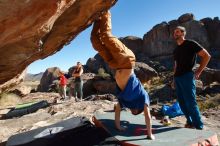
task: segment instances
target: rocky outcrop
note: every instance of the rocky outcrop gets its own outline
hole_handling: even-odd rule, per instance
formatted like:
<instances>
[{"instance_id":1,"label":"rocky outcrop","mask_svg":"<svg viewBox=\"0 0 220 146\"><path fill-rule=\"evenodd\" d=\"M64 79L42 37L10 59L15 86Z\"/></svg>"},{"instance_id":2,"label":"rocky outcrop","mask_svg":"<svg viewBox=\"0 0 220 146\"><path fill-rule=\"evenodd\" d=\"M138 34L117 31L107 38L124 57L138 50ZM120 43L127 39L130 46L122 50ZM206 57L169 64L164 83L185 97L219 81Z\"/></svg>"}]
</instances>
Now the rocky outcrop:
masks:
<instances>
[{"instance_id":1,"label":"rocky outcrop","mask_svg":"<svg viewBox=\"0 0 220 146\"><path fill-rule=\"evenodd\" d=\"M220 49L216 48L211 48L209 52L211 54L211 58L209 63L208 66L210 68L216 69L220 69Z\"/></svg>"},{"instance_id":2,"label":"rocky outcrop","mask_svg":"<svg viewBox=\"0 0 220 146\"><path fill-rule=\"evenodd\" d=\"M164 56L169 55L171 54L175 46L175 44L172 38L172 34L171 29L168 24L169 23L163 22L162 23L155 26L148 32L144 35L143 40L143 47L144 51L143 53L147 56L151 58L154 57Z\"/></svg>"},{"instance_id":3,"label":"rocky outcrop","mask_svg":"<svg viewBox=\"0 0 220 146\"><path fill-rule=\"evenodd\" d=\"M26 68L22 73L17 75L17 76L12 79L8 81L3 84L0 84L0 93L8 91L9 89L17 85L23 81L25 77L26 73Z\"/></svg>"},{"instance_id":4,"label":"rocky outcrop","mask_svg":"<svg viewBox=\"0 0 220 146\"><path fill-rule=\"evenodd\" d=\"M161 85L156 86L153 90L149 92L149 93L151 100L158 100L159 102L168 101L174 100L176 97L174 91L169 85L165 84L161 84Z\"/></svg>"},{"instance_id":5,"label":"rocky outcrop","mask_svg":"<svg viewBox=\"0 0 220 146\"><path fill-rule=\"evenodd\" d=\"M153 78L158 76L158 74L153 68L142 62L136 62L134 69L134 71L137 76L140 80L140 81L144 83L147 82ZM114 71L109 68L108 66L101 57L97 54L96 54L94 58L91 58L87 61L86 66L88 67L89 71L96 73L98 73L98 69L102 68L100 67L104 68L105 72L113 76L114 76Z\"/></svg>"},{"instance_id":6,"label":"rocky outcrop","mask_svg":"<svg viewBox=\"0 0 220 146\"><path fill-rule=\"evenodd\" d=\"M200 20L203 24L204 22L204 27L205 27L207 31L210 44L210 46L211 48L220 50L220 21L218 17L213 18L215 19L207 18L205 18Z\"/></svg>"},{"instance_id":7,"label":"rocky outcrop","mask_svg":"<svg viewBox=\"0 0 220 146\"><path fill-rule=\"evenodd\" d=\"M195 20L195 16L190 13L186 13L181 16L176 20L172 20L168 22L163 22L154 26L152 29L143 36L143 39L134 36L130 36L119 38L126 46L134 52L136 57L136 61L145 63L152 67L159 72L167 70L171 70L173 67L173 60L172 55L173 51L176 46L176 44L173 38L173 32L176 26L180 25L185 27L187 31L186 38L195 40L198 42L208 50L212 57L208 65L211 68L220 69L220 40L220 22L218 16L213 19L209 18L205 18L201 20ZM99 55L97 55L93 58L91 58L87 61L87 65L90 71L96 72L101 65L107 72L111 72L107 65ZM158 62L159 65L155 65L154 62Z\"/></svg>"},{"instance_id":8,"label":"rocky outcrop","mask_svg":"<svg viewBox=\"0 0 220 146\"><path fill-rule=\"evenodd\" d=\"M57 80L59 76L60 69L56 67L52 67L54 68L48 68L44 73L40 81L40 84L38 88L38 91L43 92L47 92L49 90L50 86L51 84L52 86L53 81Z\"/></svg>"},{"instance_id":9,"label":"rocky outcrop","mask_svg":"<svg viewBox=\"0 0 220 146\"><path fill-rule=\"evenodd\" d=\"M83 85L83 94L84 98L93 94L96 94L97 93L96 90L93 85L94 81L93 79L88 79L90 80L84 80Z\"/></svg>"},{"instance_id":10,"label":"rocky outcrop","mask_svg":"<svg viewBox=\"0 0 220 146\"><path fill-rule=\"evenodd\" d=\"M0 30L1 34L0 39L0 85L8 81L22 72L28 65L37 60L45 58L55 53L61 49L76 37L79 33L85 29L100 15L102 11L109 9L111 6L115 4L117 0L77 0L79 1L71 0L48 0L44 1L34 0L22 0L18 1L10 0L5 1L1 1L0 6Z\"/></svg>"},{"instance_id":11,"label":"rocky outcrop","mask_svg":"<svg viewBox=\"0 0 220 146\"><path fill-rule=\"evenodd\" d=\"M10 93L13 93L20 96L25 96L29 94L30 92L31 94L32 87L30 86L25 85L21 84L17 85L19 86L16 86L9 90Z\"/></svg>"},{"instance_id":12,"label":"rocky outcrop","mask_svg":"<svg viewBox=\"0 0 220 146\"><path fill-rule=\"evenodd\" d=\"M107 63L105 63L101 56L98 54L96 54L93 58L89 58L87 61L86 66L87 67L89 72L92 72L97 74L99 69L102 68L103 68L105 72L110 74L113 75L113 72L109 67Z\"/></svg>"},{"instance_id":13,"label":"rocky outcrop","mask_svg":"<svg viewBox=\"0 0 220 146\"><path fill-rule=\"evenodd\" d=\"M123 43L136 54L143 52L143 48L142 45L143 47L143 42L142 38L140 38L133 36L126 36L128 37L120 38L118 39Z\"/></svg>"},{"instance_id":14,"label":"rocky outcrop","mask_svg":"<svg viewBox=\"0 0 220 146\"><path fill-rule=\"evenodd\" d=\"M99 54L96 54L93 58L89 58L87 61L86 66L87 66L89 71L94 73L98 73L98 69L101 68L101 67L106 69L107 65Z\"/></svg>"},{"instance_id":15,"label":"rocky outcrop","mask_svg":"<svg viewBox=\"0 0 220 146\"><path fill-rule=\"evenodd\" d=\"M192 39L197 41L201 44L206 48L209 48L209 43L206 29L204 28L203 23L194 19L194 15L192 14L184 14L177 19L179 20L173 20L167 23L168 22L163 22L155 26L148 32L144 35L143 40L143 45L144 53L151 58L167 56L171 55L175 47L175 43L172 35L174 30L176 26L180 25L185 27L187 32L186 38L188 39Z\"/></svg>"},{"instance_id":16,"label":"rocky outcrop","mask_svg":"<svg viewBox=\"0 0 220 146\"><path fill-rule=\"evenodd\" d=\"M202 72L201 76L201 79L205 85L207 85L213 82L219 82L220 84L220 70L219 69L215 69L205 68L206 69Z\"/></svg>"},{"instance_id":17,"label":"rocky outcrop","mask_svg":"<svg viewBox=\"0 0 220 146\"><path fill-rule=\"evenodd\" d=\"M97 92L97 94L108 94L106 93L116 94L115 92L116 86L116 82L110 79L106 80L102 80L94 81L93 85Z\"/></svg>"},{"instance_id":18,"label":"rocky outcrop","mask_svg":"<svg viewBox=\"0 0 220 146\"><path fill-rule=\"evenodd\" d=\"M158 77L158 73L152 68L146 64L145 63L137 62L136 62L135 66L134 71L136 75L142 83L146 83L153 78Z\"/></svg>"},{"instance_id":19,"label":"rocky outcrop","mask_svg":"<svg viewBox=\"0 0 220 146\"><path fill-rule=\"evenodd\" d=\"M193 14L191 13L187 13L182 15L178 18L178 22L181 23L185 23L189 21L195 20L195 18Z\"/></svg>"},{"instance_id":20,"label":"rocky outcrop","mask_svg":"<svg viewBox=\"0 0 220 146\"><path fill-rule=\"evenodd\" d=\"M212 57L209 66L213 68L220 69L220 65L219 61L220 57L220 29L220 22L218 16L213 19L209 18L205 18L201 20L195 20L195 16L191 13L187 13L182 15L176 20L172 20L168 22L163 22L154 26L151 30L144 35L142 39L132 36L125 37L120 39L123 43L135 53L138 62L143 62L149 64L150 60L157 61L162 65L168 69L171 69L173 65L172 62L173 62L172 57L172 53L176 45L175 41L173 39L173 31L176 26L180 25L185 27L187 31L186 38L195 40L207 49L210 53Z\"/></svg>"},{"instance_id":21,"label":"rocky outcrop","mask_svg":"<svg viewBox=\"0 0 220 146\"><path fill-rule=\"evenodd\" d=\"M220 83L218 82L214 82L212 83L205 88L204 92L207 96L208 93L211 97L218 95L216 96L219 96L220 90ZM217 101L220 101L220 97L219 100ZM217 104L219 104L218 102Z\"/></svg>"},{"instance_id":22,"label":"rocky outcrop","mask_svg":"<svg viewBox=\"0 0 220 146\"><path fill-rule=\"evenodd\" d=\"M147 63L151 60L144 54L142 53L144 52L143 45L143 39L138 37L132 36L126 36L128 37L123 37L119 38L120 41L131 50L132 50L132 53L133 51L136 57L136 61L138 62L142 62Z\"/></svg>"}]
</instances>

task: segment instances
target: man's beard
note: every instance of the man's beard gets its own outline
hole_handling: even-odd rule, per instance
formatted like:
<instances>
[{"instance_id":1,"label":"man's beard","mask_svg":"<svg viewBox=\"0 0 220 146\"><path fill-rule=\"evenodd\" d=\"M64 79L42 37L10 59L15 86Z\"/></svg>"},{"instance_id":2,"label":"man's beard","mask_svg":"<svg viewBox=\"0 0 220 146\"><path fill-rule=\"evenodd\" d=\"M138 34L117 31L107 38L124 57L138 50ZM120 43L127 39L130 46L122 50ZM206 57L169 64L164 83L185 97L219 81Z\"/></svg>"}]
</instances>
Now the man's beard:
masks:
<instances>
[{"instance_id":1,"label":"man's beard","mask_svg":"<svg viewBox=\"0 0 220 146\"><path fill-rule=\"evenodd\" d=\"M181 36L175 36L174 38L176 41L181 39Z\"/></svg>"}]
</instances>

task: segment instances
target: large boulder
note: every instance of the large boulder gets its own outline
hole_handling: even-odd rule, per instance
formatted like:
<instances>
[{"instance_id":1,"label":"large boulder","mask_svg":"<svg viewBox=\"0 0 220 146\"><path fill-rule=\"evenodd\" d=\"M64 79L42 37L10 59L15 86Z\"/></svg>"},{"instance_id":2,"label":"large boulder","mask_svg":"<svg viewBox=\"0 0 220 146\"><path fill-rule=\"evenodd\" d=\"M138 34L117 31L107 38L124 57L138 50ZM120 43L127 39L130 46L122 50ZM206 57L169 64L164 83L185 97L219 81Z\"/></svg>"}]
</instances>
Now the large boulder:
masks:
<instances>
[{"instance_id":1,"label":"large boulder","mask_svg":"<svg viewBox=\"0 0 220 146\"><path fill-rule=\"evenodd\" d=\"M58 80L60 69L57 67L51 67L53 68L48 68L44 73L40 81L40 84L38 88L38 91L43 92L47 92L49 89L51 84L52 86L53 82L53 81Z\"/></svg>"},{"instance_id":2,"label":"large boulder","mask_svg":"<svg viewBox=\"0 0 220 146\"><path fill-rule=\"evenodd\" d=\"M210 47L214 49L219 49L220 51L220 21L218 17L213 18L215 19L210 18L206 18L199 20L204 23L204 27L205 27L207 31L210 44Z\"/></svg>"},{"instance_id":3,"label":"large boulder","mask_svg":"<svg viewBox=\"0 0 220 146\"><path fill-rule=\"evenodd\" d=\"M219 48L214 48L210 50L211 57L210 61L208 65L209 68L218 69L220 69L220 48L218 49Z\"/></svg>"},{"instance_id":4,"label":"large boulder","mask_svg":"<svg viewBox=\"0 0 220 146\"><path fill-rule=\"evenodd\" d=\"M210 45L207 32L202 22L196 20L192 20L182 24L186 29L187 33L186 34L186 38L188 39L192 39L198 42L199 43L205 48L209 51L210 49Z\"/></svg>"},{"instance_id":5,"label":"large boulder","mask_svg":"<svg viewBox=\"0 0 220 146\"><path fill-rule=\"evenodd\" d=\"M6 82L15 77L19 74L30 64L36 60L45 58L55 53L63 48L63 46L68 44L81 32L91 25L98 16L100 16L101 12L109 9L113 5L115 4L117 0L61 0L21 0L17 1L13 0L9 0L5 1L0 1L0 30L1 34L0 41L0 85Z\"/></svg>"},{"instance_id":6,"label":"large boulder","mask_svg":"<svg viewBox=\"0 0 220 146\"><path fill-rule=\"evenodd\" d=\"M205 88L204 93L206 94L210 94L208 95L214 96L219 95L220 91L220 83L218 82L214 82L212 83Z\"/></svg>"},{"instance_id":7,"label":"large boulder","mask_svg":"<svg viewBox=\"0 0 220 146\"><path fill-rule=\"evenodd\" d=\"M96 73L98 73L98 71L101 67L102 68L104 69L106 73L111 73L112 71L109 67L107 63L106 64L102 57L98 54L96 54L93 58L89 58L87 61L86 66L87 67L89 72Z\"/></svg>"},{"instance_id":8,"label":"large boulder","mask_svg":"<svg viewBox=\"0 0 220 146\"><path fill-rule=\"evenodd\" d=\"M178 18L178 22L180 23L184 23L190 21L195 20L195 18L193 14L191 13L187 13L182 15Z\"/></svg>"},{"instance_id":9,"label":"large boulder","mask_svg":"<svg viewBox=\"0 0 220 146\"><path fill-rule=\"evenodd\" d=\"M89 58L86 63L87 68L88 66L89 71L94 73L98 73L99 68L103 67L105 64L104 60L102 58L99 54L96 54L93 58Z\"/></svg>"},{"instance_id":10,"label":"large boulder","mask_svg":"<svg viewBox=\"0 0 220 146\"><path fill-rule=\"evenodd\" d=\"M157 100L162 102L166 101L170 101L176 98L176 95L174 90L167 84L160 84L162 85L155 86L154 89L153 89L150 91L149 92L150 97L152 101L156 100L157 98Z\"/></svg>"},{"instance_id":11,"label":"large boulder","mask_svg":"<svg viewBox=\"0 0 220 146\"><path fill-rule=\"evenodd\" d=\"M96 94L96 90L93 85L94 80L92 79L87 79L89 80L84 80L83 83L83 94L84 98L93 94Z\"/></svg>"},{"instance_id":12,"label":"large boulder","mask_svg":"<svg viewBox=\"0 0 220 146\"><path fill-rule=\"evenodd\" d=\"M148 32L144 35L143 40L143 49L144 49L143 53L147 56L153 58L151 57L156 57L170 55L172 52L175 46L175 43L172 37L172 31L169 29L171 29L168 24L167 22L162 22L162 23L155 26Z\"/></svg>"},{"instance_id":13,"label":"large boulder","mask_svg":"<svg viewBox=\"0 0 220 146\"><path fill-rule=\"evenodd\" d=\"M134 71L136 75L142 83L146 83L152 79L153 78L158 77L158 73L152 68L146 64L141 62L136 62L135 65Z\"/></svg>"},{"instance_id":14,"label":"large boulder","mask_svg":"<svg viewBox=\"0 0 220 146\"><path fill-rule=\"evenodd\" d=\"M215 69L205 68L206 69L202 72L201 77L201 79L205 85L208 85L213 82L219 82L220 84L220 70L219 69Z\"/></svg>"},{"instance_id":15,"label":"large boulder","mask_svg":"<svg viewBox=\"0 0 220 146\"><path fill-rule=\"evenodd\" d=\"M220 69L220 21L218 17L213 18L215 19L209 18L205 18L200 20L203 24L204 22L204 26L206 29L208 34L208 38L210 43L210 49L211 47L210 52L212 57L210 61L209 66L210 68L219 69Z\"/></svg>"},{"instance_id":16,"label":"large boulder","mask_svg":"<svg viewBox=\"0 0 220 146\"><path fill-rule=\"evenodd\" d=\"M120 38L119 38L121 42L127 46L127 47L133 51L135 55L139 53L143 52L143 42L142 38L140 38L133 36L126 36L128 37Z\"/></svg>"},{"instance_id":17,"label":"large boulder","mask_svg":"<svg viewBox=\"0 0 220 146\"><path fill-rule=\"evenodd\" d=\"M116 89L115 91L116 87L116 82L110 79L106 79L108 80L100 80L94 81L93 86L96 90L98 94L108 94L106 93L117 94L115 93Z\"/></svg>"},{"instance_id":18,"label":"large boulder","mask_svg":"<svg viewBox=\"0 0 220 146\"><path fill-rule=\"evenodd\" d=\"M115 81L110 78L103 78L94 74L95 73L84 73L83 75L82 73L83 85L83 94L84 98L86 98L91 95L99 93L98 94L112 93L115 94L115 88L116 84Z\"/></svg>"},{"instance_id":19,"label":"large boulder","mask_svg":"<svg viewBox=\"0 0 220 146\"><path fill-rule=\"evenodd\" d=\"M138 62L142 62L146 63L150 61L150 59L144 54L142 53L144 52L143 47L143 39L138 37L132 36L126 36L128 37L123 37L119 38L122 43L131 50L133 50L131 51L135 54L136 58L137 63Z\"/></svg>"},{"instance_id":20,"label":"large boulder","mask_svg":"<svg viewBox=\"0 0 220 146\"><path fill-rule=\"evenodd\" d=\"M208 85L214 82L219 82L220 84L220 70L218 69L213 69L206 67L205 68L203 71L200 76L200 80L203 82L204 86ZM197 63L193 69L194 72L198 69L199 65Z\"/></svg>"}]
</instances>

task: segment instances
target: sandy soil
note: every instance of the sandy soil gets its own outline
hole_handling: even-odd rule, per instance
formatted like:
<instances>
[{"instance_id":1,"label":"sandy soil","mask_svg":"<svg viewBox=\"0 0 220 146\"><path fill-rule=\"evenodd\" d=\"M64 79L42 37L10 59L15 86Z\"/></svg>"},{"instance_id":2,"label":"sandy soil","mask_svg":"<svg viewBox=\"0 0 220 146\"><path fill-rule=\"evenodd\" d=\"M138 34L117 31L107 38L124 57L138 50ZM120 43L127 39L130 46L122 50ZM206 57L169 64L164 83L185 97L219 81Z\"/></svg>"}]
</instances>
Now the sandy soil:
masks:
<instances>
[{"instance_id":1,"label":"sandy soil","mask_svg":"<svg viewBox=\"0 0 220 146\"><path fill-rule=\"evenodd\" d=\"M34 113L30 114L17 118L4 120L0 120L0 142L6 141L10 136L15 134L34 129L40 127L52 124L65 119L75 116L84 116L91 119L95 112L102 112L106 111L113 110L114 105L116 102L109 101L107 100L89 101L75 102L74 98L66 101L62 101L58 100L56 104L53 104L45 109L41 109ZM214 109L210 109L202 113L205 126L205 130L211 130L217 133L220 139L220 106ZM55 93L32 93L22 99L22 102L37 101L42 100L46 100L51 103L54 101L54 98L59 98L59 95ZM183 127L185 123L185 117L177 117L171 120L173 126L178 126ZM6 113L10 109L5 109L6 107L1 106L0 115ZM151 106L154 107L156 106Z\"/></svg>"}]
</instances>

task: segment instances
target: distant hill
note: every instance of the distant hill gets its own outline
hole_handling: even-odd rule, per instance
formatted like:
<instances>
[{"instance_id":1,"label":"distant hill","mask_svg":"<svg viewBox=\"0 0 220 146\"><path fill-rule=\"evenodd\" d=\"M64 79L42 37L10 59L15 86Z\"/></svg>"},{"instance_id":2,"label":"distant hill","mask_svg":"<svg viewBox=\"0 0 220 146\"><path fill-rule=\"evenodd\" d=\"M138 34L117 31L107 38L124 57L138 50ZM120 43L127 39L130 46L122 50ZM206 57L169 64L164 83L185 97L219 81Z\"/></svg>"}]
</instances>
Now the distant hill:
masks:
<instances>
[{"instance_id":1,"label":"distant hill","mask_svg":"<svg viewBox=\"0 0 220 146\"><path fill-rule=\"evenodd\" d=\"M43 72L41 72L37 74L33 74L27 73L24 79L26 81L40 81L43 75Z\"/></svg>"}]
</instances>

